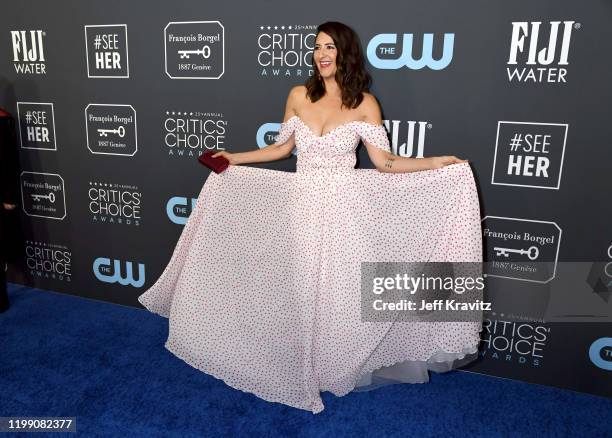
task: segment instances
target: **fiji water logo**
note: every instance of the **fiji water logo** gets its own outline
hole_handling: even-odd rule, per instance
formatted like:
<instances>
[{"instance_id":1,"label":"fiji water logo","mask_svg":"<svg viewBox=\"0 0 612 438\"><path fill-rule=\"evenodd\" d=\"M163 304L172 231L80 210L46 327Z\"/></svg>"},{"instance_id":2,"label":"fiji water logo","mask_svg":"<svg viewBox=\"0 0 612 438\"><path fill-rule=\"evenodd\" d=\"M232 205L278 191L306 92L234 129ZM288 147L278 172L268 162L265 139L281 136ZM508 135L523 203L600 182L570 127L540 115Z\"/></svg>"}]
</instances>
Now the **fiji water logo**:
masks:
<instances>
[{"instance_id":1,"label":"fiji water logo","mask_svg":"<svg viewBox=\"0 0 612 438\"><path fill-rule=\"evenodd\" d=\"M554 83L567 83L567 70L572 30L581 28L581 24L569 19L568 21L552 21L547 25L541 26L542 22L538 21L530 22L512 22L512 31L508 61L507 74L509 82ZM546 32L549 36L546 41ZM562 31L560 28L563 22Z\"/></svg>"},{"instance_id":2,"label":"fiji water logo","mask_svg":"<svg viewBox=\"0 0 612 438\"><path fill-rule=\"evenodd\" d=\"M181 225L185 225L186 224L191 212L195 209L197 202L198 198L191 198L191 204L190 208L188 198L176 196L171 198L166 205L166 212L168 217L173 223Z\"/></svg>"},{"instance_id":3,"label":"fiji water logo","mask_svg":"<svg viewBox=\"0 0 612 438\"><path fill-rule=\"evenodd\" d=\"M136 288L143 287L145 280L145 265L141 263L138 263L138 273L137 280L134 276L133 266L131 261L123 261L116 259L112 260L104 257L98 257L93 264L93 272L95 276L99 281L107 283L118 283L124 286L130 285ZM124 263L126 269L122 269Z\"/></svg>"},{"instance_id":4,"label":"fiji water logo","mask_svg":"<svg viewBox=\"0 0 612 438\"><path fill-rule=\"evenodd\" d=\"M375 67L379 69L399 69L405 67L413 70L417 70L427 67L433 70L441 70L447 67L450 63L453 56L454 42L454 33L444 33L442 53L440 59L434 59L433 51L434 49L434 33L423 33L423 45L421 50L414 50L417 53L421 53L421 57L417 60L413 55L414 43L414 34L403 34L402 44L398 44L398 34L387 33L374 36L369 42L366 50L368 61Z\"/></svg>"},{"instance_id":5,"label":"fiji water logo","mask_svg":"<svg viewBox=\"0 0 612 438\"><path fill-rule=\"evenodd\" d=\"M612 371L612 338L608 337L604 337L599 339L594 342L589 349L589 357L593 364L598 367L604 370Z\"/></svg>"},{"instance_id":6,"label":"fiji water logo","mask_svg":"<svg viewBox=\"0 0 612 438\"><path fill-rule=\"evenodd\" d=\"M46 61L44 51L43 38L47 34L42 30L23 30L19 31L10 31L13 51L13 61L16 73L23 74L46 74Z\"/></svg>"}]
</instances>

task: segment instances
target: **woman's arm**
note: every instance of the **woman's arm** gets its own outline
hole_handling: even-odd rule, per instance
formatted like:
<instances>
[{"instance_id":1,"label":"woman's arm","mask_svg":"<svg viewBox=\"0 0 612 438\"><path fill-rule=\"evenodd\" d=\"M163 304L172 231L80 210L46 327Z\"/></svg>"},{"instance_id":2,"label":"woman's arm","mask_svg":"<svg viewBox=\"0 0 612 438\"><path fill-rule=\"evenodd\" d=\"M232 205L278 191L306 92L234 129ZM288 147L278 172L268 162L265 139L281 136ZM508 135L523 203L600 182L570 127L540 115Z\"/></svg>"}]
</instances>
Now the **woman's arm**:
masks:
<instances>
[{"instance_id":1,"label":"woman's arm","mask_svg":"<svg viewBox=\"0 0 612 438\"><path fill-rule=\"evenodd\" d=\"M435 169L451 164L467 162L467 160L462 160L454 156L439 156L419 158L402 157L381 149L371 144L364 140L363 142L366 147L370 159L377 169L382 172L393 173L403 173ZM381 111L377 101L372 95L366 93L363 106L366 122L377 125L382 125Z\"/></svg>"},{"instance_id":2,"label":"woman's arm","mask_svg":"<svg viewBox=\"0 0 612 438\"><path fill-rule=\"evenodd\" d=\"M390 173L403 173L435 169L443 167L447 165L461 163L466 163L469 161L460 159L455 156L438 156L418 158L402 157L380 149L373 146L369 146L365 142L370 158L378 171Z\"/></svg>"},{"instance_id":3,"label":"woman's arm","mask_svg":"<svg viewBox=\"0 0 612 438\"><path fill-rule=\"evenodd\" d=\"M234 165L274 161L289 157L295 145L295 137L293 134L288 140L281 144L276 143L265 147L250 151L242 152L230 153L226 151L221 151L212 155L212 157L222 156L229 160L229 164ZM296 114L294 109L296 101L298 86L294 86L290 91L286 101L284 122Z\"/></svg>"}]
</instances>

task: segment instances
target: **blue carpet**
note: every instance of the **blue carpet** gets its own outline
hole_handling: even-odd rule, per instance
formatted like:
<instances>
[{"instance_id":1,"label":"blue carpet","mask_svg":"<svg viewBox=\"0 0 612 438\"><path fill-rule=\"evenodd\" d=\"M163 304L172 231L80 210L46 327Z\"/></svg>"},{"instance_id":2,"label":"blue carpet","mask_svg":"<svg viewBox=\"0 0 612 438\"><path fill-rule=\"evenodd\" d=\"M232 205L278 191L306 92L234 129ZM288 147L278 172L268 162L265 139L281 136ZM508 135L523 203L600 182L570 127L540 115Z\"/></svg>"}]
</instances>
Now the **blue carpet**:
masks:
<instances>
[{"instance_id":1,"label":"blue carpet","mask_svg":"<svg viewBox=\"0 0 612 438\"><path fill-rule=\"evenodd\" d=\"M0 315L0 416L74 416L78 433L89 437L98 436L246 436L418 436L608 436L612 400L564 390L459 371L443 374L432 373L430 384L396 385L338 398L328 393L323 394L325 410L318 415L265 401L233 389L182 362L163 347L167 334L167 320L143 310L10 284L9 293L12 305L8 312Z\"/></svg>"}]
</instances>

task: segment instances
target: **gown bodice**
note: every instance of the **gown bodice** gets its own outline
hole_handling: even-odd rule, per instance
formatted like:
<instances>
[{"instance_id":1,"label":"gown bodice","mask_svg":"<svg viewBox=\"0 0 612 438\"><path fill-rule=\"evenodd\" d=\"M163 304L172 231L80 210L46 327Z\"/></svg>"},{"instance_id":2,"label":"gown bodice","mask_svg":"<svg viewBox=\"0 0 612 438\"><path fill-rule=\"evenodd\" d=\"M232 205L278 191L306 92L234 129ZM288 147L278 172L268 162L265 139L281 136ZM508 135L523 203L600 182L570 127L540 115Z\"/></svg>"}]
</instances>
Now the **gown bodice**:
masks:
<instances>
[{"instance_id":1,"label":"gown bodice","mask_svg":"<svg viewBox=\"0 0 612 438\"><path fill-rule=\"evenodd\" d=\"M330 131L320 136L316 135L302 120L299 116L295 115L281 124L277 140L278 145L284 143L295 133L295 143L297 150L297 157L296 172L319 169L350 170L355 169L356 159L355 151L361 139L371 145L383 150L390 152L390 146L385 126L362 121L355 121L347 122L336 127Z\"/></svg>"}]
</instances>

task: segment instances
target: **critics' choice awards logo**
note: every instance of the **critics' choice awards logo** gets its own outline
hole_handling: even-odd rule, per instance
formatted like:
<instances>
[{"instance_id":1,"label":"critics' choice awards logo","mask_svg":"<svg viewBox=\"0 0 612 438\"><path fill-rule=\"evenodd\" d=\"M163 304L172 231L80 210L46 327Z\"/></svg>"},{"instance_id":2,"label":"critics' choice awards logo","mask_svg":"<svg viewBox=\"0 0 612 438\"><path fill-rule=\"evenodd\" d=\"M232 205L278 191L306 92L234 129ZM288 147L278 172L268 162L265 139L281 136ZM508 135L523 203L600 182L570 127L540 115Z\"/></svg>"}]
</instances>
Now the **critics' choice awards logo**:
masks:
<instances>
[{"instance_id":1,"label":"critics' choice awards logo","mask_svg":"<svg viewBox=\"0 0 612 438\"><path fill-rule=\"evenodd\" d=\"M20 176L21 191L22 197L22 207L25 213L29 216L40 217L52 219L63 220L66 216L66 210L64 180L60 175L56 174L23 171Z\"/></svg>"},{"instance_id":2,"label":"critics' choice awards logo","mask_svg":"<svg viewBox=\"0 0 612 438\"><path fill-rule=\"evenodd\" d=\"M524 122L499 121L498 125L491 184L550 189L559 189L568 129L568 124Z\"/></svg>"},{"instance_id":3,"label":"critics' choice awards logo","mask_svg":"<svg viewBox=\"0 0 612 438\"><path fill-rule=\"evenodd\" d=\"M550 328L536 322L521 322L492 319L485 318L483 322L483 331L481 335L481 347L480 356L505 362L536 367L542 365L546 345L550 335Z\"/></svg>"},{"instance_id":4,"label":"critics' choice awards logo","mask_svg":"<svg viewBox=\"0 0 612 438\"><path fill-rule=\"evenodd\" d=\"M46 34L43 30L23 30L19 31L10 31L11 37L13 53L13 63L16 73L21 74L46 74L46 64L43 41Z\"/></svg>"},{"instance_id":5,"label":"critics' choice awards logo","mask_svg":"<svg viewBox=\"0 0 612 438\"><path fill-rule=\"evenodd\" d=\"M129 78L128 44L127 35L127 24L119 24L117 25L84 25L87 66L88 78Z\"/></svg>"},{"instance_id":6,"label":"critics' choice awards logo","mask_svg":"<svg viewBox=\"0 0 612 438\"><path fill-rule=\"evenodd\" d=\"M427 130L431 130L433 126L430 122L424 121L411 121L403 122L399 120L383 120L386 129L391 135L391 149L394 154L399 156L406 157L423 158L425 150L425 139ZM279 131L282 124L269 122L261 125L257 131L256 136L256 143L259 148L264 148L269 145L275 144L278 140ZM292 154L297 156L297 148L293 148Z\"/></svg>"},{"instance_id":7,"label":"critics' choice awards logo","mask_svg":"<svg viewBox=\"0 0 612 438\"><path fill-rule=\"evenodd\" d=\"M222 115L214 113L206 113L195 111L166 111L164 122L164 142L168 150L169 157L198 157L208 150L224 150L224 145L226 137L227 121L219 119Z\"/></svg>"},{"instance_id":8,"label":"critics' choice awards logo","mask_svg":"<svg viewBox=\"0 0 612 438\"><path fill-rule=\"evenodd\" d=\"M257 60L260 71L260 76L275 77L298 77L305 78L311 76L314 72L312 65L312 58L316 37L316 25L261 25L257 37Z\"/></svg>"},{"instance_id":9,"label":"critics' choice awards logo","mask_svg":"<svg viewBox=\"0 0 612 438\"><path fill-rule=\"evenodd\" d=\"M52 103L17 102L18 119L19 129L19 135L22 149L56 150L55 122L54 121L54 109Z\"/></svg>"},{"instance_id":10,"label":"critics' choice awards logo","mask_svg":"<svg viewBox=\"0 0 612 438\"><path fill-rule=\"evenodd\" d=\"M166 211L167 215L171 222L181 225L185 225L191 213L196 207L197 202L198 198L193 198L189 199L185 197L176 196L169 199L166 205Z\"/></svg>"},{"instance_id":11,"label":"critics' choice awards logo","mask_svg":"<svg viewBox=\"0 0 612 438\"><path fill-rule=\"evenodd\" d=\"M92 215L92 222L97 223L106 223L126 225L139 226L141 219L141 199L142 195L136 186L125 185L114 183L90 182L88 191L89 203L89 210Z\"/></svg>"},{"instance_id":12,"label":"critics' choice awards logo","mask_svg":"<svg viewBox=\"0 0 612 438\"><path fill-rule=\"evenodd\" d=\"M507 73L509 82L550 83L567 83L567 66L572 33L572 29L581 29L581 24L574 21L552 21L547 24L537 21L531 22L512 22L512 32L508 62Z\"/></svg>"},{"instance_id":13,"label":"critics' choice awards logo","mask_svg":"<svg viewBox=\"0 0 612 438\"><path fill-rule=\"evenodd\" d=\"M556 223L543 221L494 216L485 216L482 220L483 238L487 252L486 276L542 283L546 283L552 280L555 275L562 230Z\"/></svg>"},{"instance_id":14,"label":"critics' choice awards logo","mask_svg":"<svg viewBox=\"0 0 612 438\"><path fill-rule=\"evenodd\" d=\"M164 29L165 63L166 74L173 79L218 79L224 74L224 26L218 21L193 21L191 22L170 22Z\"/></svg>"},{"instance_id":15,"label":"critics' choice awards logo","mask_svg":"<svg viewBox=\"0 0 612 438\"><path fill-rule=\"evenodd\" d=\"M117 259L112 259L104 257L97 257L93 263L93 272L95 277L100 281L106 283L117 283L123 286L132 286L136 288L142 287L145 282L145 265L142 263L138 263L130 261L125 261Z\"/></svg>"},{"instance_id":16,"label":"critics' choice awards logo","mask_svg":"<svg viewBox=\"0 0 612 438\"><path fill-rule=\"evenodd\" d=\"M441 42L434 43L434 33L426 33L420 38L411 33L400 35L393 33L386 33L374 36L367 45L366 56L371 65L378 69L388 69L395 70L405 68L413 70L419 70L427 67L432 70L443 70L452 62L454 46L454 33L445 33ZM442 54L438 59L434 59L434 52ZM437 45L441 44L441 50Z\"/></svg>"},{"instance_id":17,"label":"critics' choice awards logo","mask_svg":"<svg viewBox=\"0 0 612 438\"><path fill-rule=\"evenodd\" d=\"M87 140L87 148L94 154L118 155L133 156L137 151L137 134L136 111L131 105L115 104L95 104L91 103L85 109Z\"/></svg>"},{"instance_id":18,"label":"critics' choice awards logo","mask_svg":"<svg viewBox=\"0 0 612 438\"><path fill-rule=\"evenodd\" d=\"M25 241L25 263L29 274L33 277L57 280L71 282L71 252L67 246L45 242L31 241Z\"/></svg>"},{"instance_id":19,"label":"critics' choice awards logo","mask_svg":"<svg viewBox=\"0 0 612 438\"><path fill-rule=\"evenodd\" d=\"M588 354L591 361L594 365L601 369L608 371L612 371L612 337L604 337L599 339L598 339L591 344Z\"/></svg>"}]
</instances>

